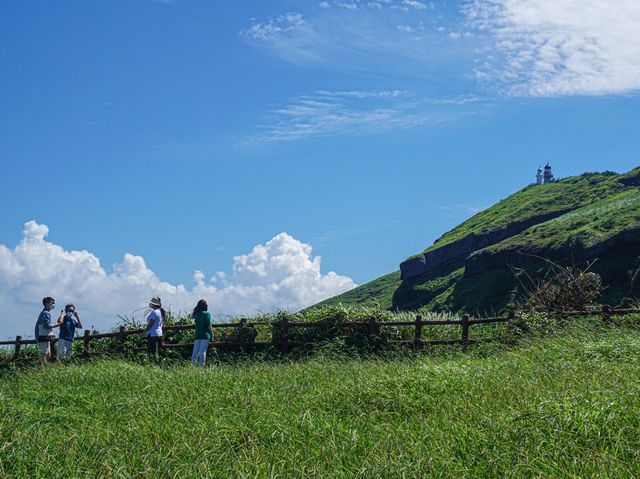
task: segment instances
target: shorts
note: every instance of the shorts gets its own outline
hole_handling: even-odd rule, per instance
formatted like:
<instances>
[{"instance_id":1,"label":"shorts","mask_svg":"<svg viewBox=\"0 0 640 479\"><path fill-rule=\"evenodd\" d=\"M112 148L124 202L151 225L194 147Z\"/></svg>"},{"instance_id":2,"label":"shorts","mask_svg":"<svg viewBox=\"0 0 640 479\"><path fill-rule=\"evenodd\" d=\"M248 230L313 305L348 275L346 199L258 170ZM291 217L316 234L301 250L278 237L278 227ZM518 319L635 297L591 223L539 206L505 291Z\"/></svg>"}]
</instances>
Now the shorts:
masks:
<instances>
[{"instance_id":1,"label":"shorts","mask_svg":"<svg viewBox=\"0 0 640 479\"><path fill-rule=\"evenodd\" d=\"M39 354L43 356L50 354L51 350L50 349L50 342L48 341L39 341L37 342Z\"/></svg>"},{"instance_id":2,"label":"shorts","mask_svg":"<svg viewBox=\"0 0 640 479\"><path fill-rule=\"evenodd\" d=\"M68 340L63 339L59 339L57 345L57 359L69 359L73 352L73 342Z\"/></svg>"}]
</instances>

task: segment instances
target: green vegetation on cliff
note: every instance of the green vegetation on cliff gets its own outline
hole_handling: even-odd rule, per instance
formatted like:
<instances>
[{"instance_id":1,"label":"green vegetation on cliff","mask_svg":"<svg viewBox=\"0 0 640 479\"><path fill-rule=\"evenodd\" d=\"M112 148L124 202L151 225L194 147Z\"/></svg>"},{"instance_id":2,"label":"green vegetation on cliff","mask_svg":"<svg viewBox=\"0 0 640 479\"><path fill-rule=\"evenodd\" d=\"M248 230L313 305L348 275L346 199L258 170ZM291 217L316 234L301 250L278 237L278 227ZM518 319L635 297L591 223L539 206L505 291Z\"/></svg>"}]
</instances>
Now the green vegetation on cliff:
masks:
<instances>
[{"instance_id":1,"label":"green vegetation on cliff","mask_svg":"<svg viewBox=\"0 0 640 479\"><path fill-rule=\"evenodd\" d=\"M423 258L424 271L402 281L398 272L379 278L337 297L324 301L322 305L347 304L375 304L391 310L406 310L496 312L513 304L520 286L510 267L515 265L535 274L543 274L545 263L527 256L537 254L565 264L597 259L595 270L602 275L606 286L601 302L622 304L640 295L640 290L633 280L640 265L640 235L636 238L630 234L640 228L640 167L625 174L609 172L584 174L555 181L549 184L528 186L481 212L444 234L423 252L410 257L416 259ZM483 236L487 239L465 252L463 245L458 255L455 249L466 240ZM430 266L429 256L437 254L444 258ZM616 241L622 234L627 234L623 241Z\"/></svg>"},{"instance_id":2,"label":"green vegetation on cliff","mask_svg":"<svg viewBox=\"0 0 640 479\"><path fill-rule=\"evenodd\" d=\"M440 237L429 247L425 251L431 251L473 234L480 234L501 229L514 222L525 220L529 218L567 210L590 204L611 196L622 190L624 186L618 181L620 175L612 172L586 173L579 176L567 178L541 185L530 185L467 220Z\"/></svg>"},{"instance_id":3,"label":"green vegetation on cliff","mask_svg":"<svg viewBox=\"0 0 640 479\"><path fill-rule=\"evenodd\" d=\"M520 234L488 247L486 251L493 252L510 248L525 248L529 250L542 249L558 249L577 246L590 247L625 230L636 228L640 227L640 189L634 188L619 193L606 199L585 206L554 219L532 227Z\"/></svg>"},{"instance_id":4,"label":"green vegetation on cliff","mask_svg":"<svg viewBox=\"0 0 640 479\"><path fill-rule=\"evenodd\" d=\"M394 291L401 285L400 272L397 271L386 275L366 284L353 289L339 296L340 301L336 301L332 298L314 305L313 309L336 305L341 302L347 304L368 307L381 307L387 310L392 302Z\"/></svg>"}]
</instances>

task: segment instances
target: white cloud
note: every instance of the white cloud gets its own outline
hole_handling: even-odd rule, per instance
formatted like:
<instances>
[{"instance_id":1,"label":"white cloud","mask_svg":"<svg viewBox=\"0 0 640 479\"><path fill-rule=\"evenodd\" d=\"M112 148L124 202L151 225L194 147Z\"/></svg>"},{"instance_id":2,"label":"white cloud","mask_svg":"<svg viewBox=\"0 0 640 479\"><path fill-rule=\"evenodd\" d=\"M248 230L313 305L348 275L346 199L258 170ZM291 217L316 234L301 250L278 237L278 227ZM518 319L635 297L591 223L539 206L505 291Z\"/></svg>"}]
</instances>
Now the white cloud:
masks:
<instances>
[{"instance_id":1,"label":"white cloud","mask_svg":"<svg viewBox=\"0 0 640 479\"><path fill-rule=\"evenodd\" d=\"M205 282L205 273L199 270L194 272L192 286L176 285L161 280L146 264L143 257L126 253L122 262L114 265L111 273L105 270L96 256L87 251L68 251L61 246L47 241L48 227L32 221L25 223L22 240L12 249L0 244L0 302L3 306L3 314L0 320L0 338L19 334L32 336L33 324L41 307L40 299L45 296L54 296L59 306L72 301L81 313L86 326L108 329L113 325L117 314L128 314L144 306L151 296L160 296L166 306L171 305L174 311L185 311L194 306L198 299L206 298L213 313L218 315L253 314L259 311L270 311L276 308L299 309L356 287L351 278L331 272L321 274L321 257L312 255L312 247L295 239L286 233L281 233L264 244L254 247L250 253L235 257L231 274L227 276L221 272L214 273L209 283Z\"/></svg>"},{"instance_id":2,"label":"white cloud","mask_svg":"<svg viewBox=\"0 0 640 479\"><path fill-rule=\"evenodd\" d=\"M320 3L324 8L304 8L298 13L288 13L268 19L257 19L240 34L246 41L292 63L311 64L340 71L365 72L380 76L401 75L430 80L435 74L464 84L473 77L510 95L542 96L623 94L640 89L640 36L637 32L640 21L640 0L466 0L459 2L408 0L330 1ZM474 68L474 49L477 63Z\"/></svg>"},{"instance_id":3,"label":"white cloud","mask_svg":"<svg viewBox=\"0 0 640 479\"><path fill-rule=\"evenodd\" d=\"M353 11L358 9L358 6L354 3L342 3L341 2L337 3L338 6Z\"/></svg>"},{"instance_id":4,"label":"white cloud","mask_svg":"<svg viewBox=\"0 0 640 479\"><path fill-rule=\"evenodd\" d=\"M309 61L323 61L321 51L326 39L300 13L290 12L262 22L255 22L247 29L242 31L240 35L247 40L263 46L273 51L290 61L298 61L302 59Z\"/></svg>"},{"instance_id":5,"label":"white cloud","mask_svg":"<svg viewBox=\"0 0 640 479\"><path fill-rule=\"evenodd\" d=\"M587 95L620 94L640 89L640 36L637 29L640 24L640 2L633 0L604 1L598 0L474 0L466 10L467 16L474 25L491 34L493 41L490 51L502 53L499 61L490 59L477 73L479 79L504 82L509 93L520 95L545 96L582 94Z\"/></svg>"},{"instance_id":6,"label":"white cloud","mask_svg":"<svg viewBox=\"0 0 640 479\"><path fill-rule=\"evenodd\" d=\"M461 97L438 99L429 99L421 98L409 92L400 90L364 91L318 91L313 94L294 98L290 103L274 110L263 126L262 131L248 140L248 144L259 144L267 142L300 140L306 138L340 134L375 134L386 131L395 131L437 124L453 120L459 117L461 112L455 107L480 100L474 97Z\"/></svg>"},{"instance_id":7,"label":"white cloud","mask_svg":"<svg viewBox=\"0 0 640 479\"><path fill-rule=\"evenodd\" d=\"M412 7L419 10L428 9L430 5L424 4L424 3L417 0L403 0L401 4Z\"/></svg>"},{"instance_id":8,"label":"white cloud","mask_svg":"<svg viewBox=\"0 0 640 479\"><path fill-rule=\"evenodd\" d=\"M445 65L462 69L464 64L471 61L463 46L455 45L438 35L437 28L444 20L433 12L438 10L433 3L416 0L379 0L368 2L326 2L325 8L310 8L265 19L257 19L247 28L240 32L241 37L250 44L292 63L319 65L337 70L364 71L379 74L399 73L405 75L430 78ZM454 16L446 20L455 23L465 21L463 14L454 10ZM452 62L452 49L461 52L456 62Z\"/></svg>"},{"instance_id":9,"label":"white cloud","mask_svg":"<svg viewBox=\"0 0 640 479\"><path fill-rule=\"evenodd\" d=\"M453 204L455 205L439 206L435 207L440 210L445 211L456 213L460 213L466 215L474 215L479 212L485 208L481 208L467 205Z\"/></svg>"}]
</instances>

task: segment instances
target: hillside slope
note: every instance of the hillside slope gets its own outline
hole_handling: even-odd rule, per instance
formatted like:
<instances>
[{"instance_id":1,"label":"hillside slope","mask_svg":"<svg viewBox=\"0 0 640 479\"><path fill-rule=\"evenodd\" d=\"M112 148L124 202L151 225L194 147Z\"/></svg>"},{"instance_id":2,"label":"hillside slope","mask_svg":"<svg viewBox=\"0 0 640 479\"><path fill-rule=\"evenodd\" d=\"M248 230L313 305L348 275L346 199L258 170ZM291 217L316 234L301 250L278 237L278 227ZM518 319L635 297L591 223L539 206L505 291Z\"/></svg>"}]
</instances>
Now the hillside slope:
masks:
<instances>
[{"instance_id":1,"label":"hillside slope","mask_svg":"<svg viewBox=\"0 0 640 479\"><path fill-rule=\"evenodd\" d=\"M547 263L530 255L548 258L564 264L576 264L590 260L596 260L593 270L601 274L607 287L600 301L618 305L630 297L640 296L640 290L633 280L635 271L640 267L640 167L622 175L611 172L582 174L543 185L530 185L474 216L443 235L425 250L401 263L399 271L384 276L320 304L350 304L375 305L394 310L420 309L433 311L444 310L475 312L495 312L512 305L518 292L518 282L510 267L517 266L533 273L542 273Z\"/></svg>"}]
</instances>

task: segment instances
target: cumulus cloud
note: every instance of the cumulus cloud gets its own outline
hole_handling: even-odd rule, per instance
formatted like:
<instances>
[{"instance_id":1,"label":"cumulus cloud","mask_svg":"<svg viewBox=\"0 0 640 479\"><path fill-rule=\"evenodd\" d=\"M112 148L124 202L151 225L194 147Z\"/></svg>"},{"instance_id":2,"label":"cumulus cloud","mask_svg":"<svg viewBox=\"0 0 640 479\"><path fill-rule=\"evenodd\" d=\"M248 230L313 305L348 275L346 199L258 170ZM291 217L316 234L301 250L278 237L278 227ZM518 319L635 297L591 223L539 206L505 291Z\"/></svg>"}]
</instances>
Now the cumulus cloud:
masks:
<instances>
[{"instance_id":1,"label":"cumulus cloud","mask_svg":"<svg viewBox=\"0 0 640 479\"><path fill-rule=\"evenodd\" d=\"M593 95L626 93L640 89L640 36L637 29L640 24L640 2L633 0L604 1L596 0L474 0L465 10L470 21L481 30L489 33L493 41L486 53L486 60L477 71L478 78L492 82L497 80L507 85L507 91L512 94L538 96L571 95L578 94Z\"/></svg>"},{"instance_id":2,"label":"cumulus cloud","mask_svg":"<svg viewBox=\"0 0 640 479\"><path fill-rule=\"evenodd\" d=\"M3 314L0 320L0 336L31 335L34 323L41 306L41 297L54 296L60 306L67 302L74 302L82 314L85 325L105 329L113 327L117 314L128 314L144 306L150 297L158 296L175 311L187 311L201 298L207 299L214 314L219 315L253 314L259 311L270 311L277 308L296 310L356 287L351 278L333 272L321 273L321 257L312 255L312 247L299 241L286 233L281 233L265 243L255 246L249 253L235 257L230 276L220 272L214 273L208 283L204 271L196 270L193 276L194 284L190 286L172 284L162 280L147 266L143 257L127 253L121 263L115 264L109 272L101 264L99 258L87 251L69 251L47 240L48 227L33 221L25 223L21 241L12 249L0 244L0 302L3 306Z\"/></svg>"}]
</instances>

